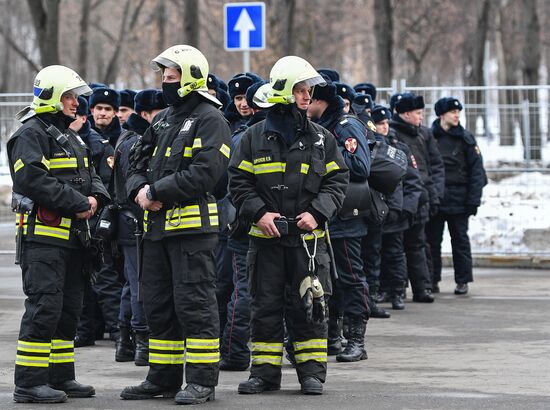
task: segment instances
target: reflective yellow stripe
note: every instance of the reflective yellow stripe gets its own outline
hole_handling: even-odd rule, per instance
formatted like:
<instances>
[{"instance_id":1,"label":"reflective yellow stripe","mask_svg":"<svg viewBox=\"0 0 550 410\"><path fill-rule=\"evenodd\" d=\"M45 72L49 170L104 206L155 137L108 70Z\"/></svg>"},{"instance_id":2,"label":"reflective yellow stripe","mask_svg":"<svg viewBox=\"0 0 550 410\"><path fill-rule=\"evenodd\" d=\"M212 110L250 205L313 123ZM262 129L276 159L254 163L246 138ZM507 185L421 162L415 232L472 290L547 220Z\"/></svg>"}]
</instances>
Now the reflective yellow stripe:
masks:
<instances>
[{"instance_id":1,"label":"reflective yellow stripe","mask_svg":"<svg viewBox=\"0 0 550 410\"><path fill-rule=\"evenodd\" d=\"M306 174L307 174L310 166L309 164L302 163L301 166L301 173Z\"/></svg>"},{"instance_id":2,"label":"reflective yellow stripe","mask_svg":"<svg viewBox=\"0 0 550 410\"><path fill-rule=\"evenodd\" d=\"M48 171L50 168L50 161L48 160L43 156L42 157L41 162L46 168Z\"/></svg>"},{"instance_id":3,"label":"reflective yellow stripe","mask_svg":"<svg viewBox=\"0 0 550 410\"><path fill-rule=\"evenodd\" d=\"M252 350L255 351L280 352L284 351L283 350L283 343L263 342L252 342Z\"/></svg>"},{"instance_id":4,"label":"reflective yellow stripe","mask_svg":"<svg viewBox=\"0 0 550 410\"><path fill-rule=\"evenodd\" d=\"M34 367L49 367L49 357L28 356L24 355L16 355L16 365Z\"/></svg>"},{"instance_id":5,"label":"reflective yellow stripe","mask_svg":"<svg viewBox=\"0 0 550 410\"><path fill-rule=\"evenodd\" d=\"M70 235L70 231L62 228L46 226L44 225L35 225L34 230L35 235L55 237L60 239L69 240Z\"/></svg>"},{"instance_id":6,"label":"reflective yellow stripe","mask_svg":"<svg viewBox=\"0 0 550 410\"><path fill-rule=\"evenodd\" d=\"M20 169L24 167L24 164L22 160L20 159L18 159L14 164L14 171L15 173L20 170Z\"/></svg>"},{"instance_id":7,"label":"reflective yellow stripe","mask_svg":"<svg viewBox=\"0 0 550 410\"><path fill-rule=\"evenodd\" d=\"M183 156L186 157L192 157L192 147L184 147L184 152Z\"/></svg>"},{"instance_id":8,"label":"reflective yellow stripe","mask_svg":"<svg viewBox=\"0 0 550 410\"><path fill-rule=\"evenodd\" d=\"M193 353L187 352L187 354L186 359L187 363L216 363L220 361L220 353L218 352L202 354L204 353Z\"/></svg>"},{"instance_id":9,"label":"reflective yellow stripe","mask_svg":"<svg viewBox=\"0 0 550 410\"><path fill-rule=\"evenodd\" d=\"M193 141L192 149L195 149L202 148L202 145L201 138L195 138Z\"/></svg>"},{"instance_id":10,"label":"reflective yellow stripe","mask_svg":"<svg viewBox=\"0 0 550 410\"><path fill-rule=\"evenodd\" d=\"M30 342L18 340L17 349L17 350L22 351L28 352L43 353L49 353L51 349L51 344L46 342Z\"/></svg>"},{"instance_id":11,"label":"reflective yellow stripe","mask_svg":"<svg viewBox=\"0 0 550 410\"><path fill-rule=\"evenodd\" d=\"M340 169L339 165L334 161L327 163L326 165L326 171L325 175L333 171L338 170Z\"/></svg>"},{"instance_id":12,"label":"reflective yellow stripe","mask_svg":"<svg viewBox=\"0 0 550 410\"><path fill-rule=\"evenodd\" d=\"M155 156L158 148L158 146L155 146L154 150L152 154L152 156Z\"/></svg>"},{"instance_id":13,"label":"reflective yellow stripe","mask_svg":"<svg viewBox=\"0 0 550 410\"><path fill-rule=\"evenodd\" d=\"M282 366L282 356L268 355L252 355L251 357L253 366L254 365L265 364L270 364L276 366Z\"/></svg>"},{"instance_id":14,"label":"reflective yellow stripe","mask_svg":"<svg viewBox=\"0 0 550 410\"><path fill-rule=\"evenodd\" d=\"M77 159L75 158L69 158L66 157L62 158L56 158L50 159L50 169L56 169L73 168L77 168Z\"/></svg>"},{"instance_id":15,"label":"reflective yellow stripe","mask_svg":"<svg viewBox=\"0 0 550 410\"><path fill-rule=\"evenodd\" d=\"M296 363L303 363L307 361L311 360L319 362L327 362L327 353L315 352L310 352L308 353L301 353L295 354Z\"/></svg>"},{"instance_id":16,"label":"reflective yellow stripe","mask_svg":"<svg viewBox=\"0 0 550 410\"><path fill-rule=\"evenodd\" d=\"M169 157L171 153L171 147L168 147L166 148L165 157Z\"/></svg>"},{"instance_id":17,"label":"reflective yellow stripe","mask_svg":"<svg viewBox=\"0 0 550 410\"><path fill-rule=\"evenodd\" d=\"M327 339L312 339L308 340L299 342L295 342L293 343L294 345L295 351L298 351L306 349L326 349L327 347Z\"/></svg>"},{"instance_id":18,"label":"reflective yellow stripe","mask_svg":"<svg viewBox=\"0 0 550 410\"><path fill-rule=\"evenodd\" d=\"M200 217L189 217L187 218L182 218L173 222L173 225L170 225L168 220L165 225L165 230L189 229L192 228L199 228L202 226L201 219Z\"/></svg>"},{"instance_id":19,"label":"reflective yellow stripe","mask_svg":"<svg viewBox=\"0 0 550 410\"><path fill-rule=\"evenodd\" d=\"M215 203L209 203L208 206L208 212L211 214L217 214L218 212L217 204Z\"/></svg>"},{"instance_id":20,"label":"reflective yellow stripe","mask_svg":"<svg viewBox=\"0 0 550 410\"><path fill-rule=\"evenodd\" d=\"M145 234L148 230L148 210L145 210L144 213L143 230Z\"/></svg>"},{"instance_id":21,"label":"reflective yellow stripe","mask_svg":"<svg viewBox=\"0 0 550 410\"><path fill-rule=\"evenodd\" d=\"M153 339L149 339L149 345L150 349L161 350L184 350L185 346L185 341L181 340L176 341L174 340L165 340Z\"/></svg>"},{"instance_id":22,"label":"reflective yellow stripe","mask_svg":"<svg viewBox=\"0 0 550 410\"><path fill-rule=\"evenodd\" d=\"M185 216L195 216L200 215L200 210L199 205L190 205L183 208L175 208L167 213L167 219L172 219L176 218L180 216L184 217Z\"/></svg>"},{"instance_id":23,"label":"reflective yellow stripe","mask_svg":"<svg viewBox=\"0 0 550 410\"><path fill-rule=\"evenodd\" d=\"M186 344L188 348L201 349L218 349L219 347L219 338L213 339L203 339L190 338L186 339Z\"/></svg>"},{"instance_id":24,"label":"reflective yellow stripe","mask_svg":"<svg viewBox=\"0 0 550 410\"><path fill-rule=\"evenodd\" d=\"M86 156L84 159L84 165L87 169L89 165L88 159Z\"/></svg>"},{"instance_id":25,"label":"reflective yellow stripe","mask_svg":"<svg viewBox=\"0 0 550 410\"><path fill-rule=\"evenodd\" d=\"M179 365L184 363L184 357L183 353L179 354L164 354L153 352L149 352L149 362L153 364L160 364Z\"/></svg>"},{"instance_id":26,"label":"reflective yellow stripe","mask_svg":"<svg viewBox=\"0 0 550 410\"><path fill-rule=\"evenodd\" d=\"M259 164L253 166L254 170L254 174L258 175L270 173L277 173L279 172L284 173L286 168L286 163L278 162L271 162L273 163Z\"/></svg>"},{"instance_id":27,"label":"reflective yellow stripe","mask_svg":"<svg viewBox=\"0 0 550 410\"><path fill-rule=\"evenodd\" d=\"M74 352L66 352L62 353L51 353L49 357L49 362L52 363L69 363L74 362Z\"/></svg>"},{"instance_id":28,"label":"reflective yellow stripe","mask_svg":"<svg viewBox=\"0 0 550 410\"><path fill-rule=\"evenodd\" d=\"M219 150L225 157L229 158L230 156L230 149L226 144L222 144L222 145Z\"/></svg>"},{"instance_id":29,"label":"reflective yellow stripe","mask_svg":"<svg viewBox=\"0 0 550 410\"><path fill-rule=\"evenodd\" d=\"M53 339L51 345L52 349L59 349L74 348L74 341L70 340L71 341L65 340Z\"/></svg>"},{"instance_id":30,"label":"reflective yellow stripe","mask_svg":"<svg viewBox=\"0 0 550 410\"><path fill-rule=\"evenodd\" d=\"M246 171L250 173L254 173L254 168L252 163L248 161L242 160L238 167L238 169L240 169Z\"/></svg>"}]
</instances>

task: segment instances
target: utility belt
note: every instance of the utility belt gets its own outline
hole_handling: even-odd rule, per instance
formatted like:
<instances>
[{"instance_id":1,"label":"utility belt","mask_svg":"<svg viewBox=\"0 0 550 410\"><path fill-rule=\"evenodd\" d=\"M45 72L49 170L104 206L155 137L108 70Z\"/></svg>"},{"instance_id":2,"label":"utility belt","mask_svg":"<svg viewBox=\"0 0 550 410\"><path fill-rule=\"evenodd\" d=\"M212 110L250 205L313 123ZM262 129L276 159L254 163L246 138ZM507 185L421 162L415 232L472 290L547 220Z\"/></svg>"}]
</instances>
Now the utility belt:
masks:
<instances>
[{"instance_id":1,"label":"utility belt","mask_svg":"<svg viewBox=\"0 0 550 410\"><path fill-rule=\"evenodd\" d=\"M325 231L322 229L316 229L311 232L302 229L297 226L299 219L287 218L284 216L274 220L274 223L280 233L281 237L286 236L297 236L304 235L305 240L308 240L316 238L321 238L325 236ZM257 226L253 224L249 231L249 235L255 237L267 239L275 238L264 234Z\"/></svg>"}]
</instances>

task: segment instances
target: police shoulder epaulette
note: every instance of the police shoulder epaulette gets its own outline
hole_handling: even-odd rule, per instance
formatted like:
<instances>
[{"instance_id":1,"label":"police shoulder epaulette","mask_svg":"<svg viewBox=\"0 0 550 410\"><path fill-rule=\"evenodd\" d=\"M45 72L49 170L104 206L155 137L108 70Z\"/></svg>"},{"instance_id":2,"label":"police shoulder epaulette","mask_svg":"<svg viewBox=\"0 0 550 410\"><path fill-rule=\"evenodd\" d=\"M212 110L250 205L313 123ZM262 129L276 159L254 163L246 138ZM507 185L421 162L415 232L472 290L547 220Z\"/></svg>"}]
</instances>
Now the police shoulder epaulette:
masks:
<instances>
[{"instance_id":1,"label":"police shoulder epaulette","mask_svg":"<svg viewBox=\"0 0 550 410\"><path fill-rule=\"evenodd\" d=\"M475 145L477 144L475 138L472 134L465 130L464 130L463 134L463 138L465 142L469 145Z\"/></svg>"}]
</instances>

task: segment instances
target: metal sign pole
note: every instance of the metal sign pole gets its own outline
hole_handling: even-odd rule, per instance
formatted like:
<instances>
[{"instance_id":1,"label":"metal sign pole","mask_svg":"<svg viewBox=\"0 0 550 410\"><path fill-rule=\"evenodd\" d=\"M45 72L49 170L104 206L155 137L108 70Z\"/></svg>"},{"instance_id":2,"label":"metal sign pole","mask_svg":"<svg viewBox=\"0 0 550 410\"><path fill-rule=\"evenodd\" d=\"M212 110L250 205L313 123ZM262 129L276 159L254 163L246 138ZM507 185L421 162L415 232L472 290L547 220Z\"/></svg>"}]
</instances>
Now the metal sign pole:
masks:
<instances>
[{"instance_id":1,"label":"metal sign pole","mask_svg":"<svg viewBox=\"0 0 550 410\"><path fill-rule=\"evenodd\" d=\"M247 50L243 50L243 72L250 72L250 50L246 49Z\"/></svg>"}]
</instances>

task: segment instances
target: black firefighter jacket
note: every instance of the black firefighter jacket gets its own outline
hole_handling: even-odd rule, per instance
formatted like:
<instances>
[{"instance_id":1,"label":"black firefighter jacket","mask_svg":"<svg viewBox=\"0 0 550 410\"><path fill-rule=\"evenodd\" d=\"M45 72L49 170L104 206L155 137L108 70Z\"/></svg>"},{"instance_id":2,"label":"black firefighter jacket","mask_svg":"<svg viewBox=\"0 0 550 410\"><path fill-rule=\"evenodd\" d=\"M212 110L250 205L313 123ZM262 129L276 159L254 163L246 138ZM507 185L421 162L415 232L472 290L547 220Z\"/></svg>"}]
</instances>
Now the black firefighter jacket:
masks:
<instances>
[{"instance_id":1,"label":"black firefighter jacket","mask_svg":"<svg viewBox=\"0 0 550 410\"><path fill-rule=\"evenodd\" d=\"M7 147L14 192L29 198L35 203L31 213L24 216L23 232L27 241L37 242L71 248L82 247L82 235L89 235L88 221L77 219L75 215L90 208L88 196L94 196L98 201L98 207L109 201L110 197L93 167L90 150L78 135L67 131L68 125L72 120L61 113L38 115L27 120L14 134L8 142ZM63 136L57 140L45 130L50 125L54 125ZM42 222L37 216L37 212L42 216Z\"/></svg>"}]
</instances>

